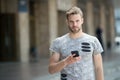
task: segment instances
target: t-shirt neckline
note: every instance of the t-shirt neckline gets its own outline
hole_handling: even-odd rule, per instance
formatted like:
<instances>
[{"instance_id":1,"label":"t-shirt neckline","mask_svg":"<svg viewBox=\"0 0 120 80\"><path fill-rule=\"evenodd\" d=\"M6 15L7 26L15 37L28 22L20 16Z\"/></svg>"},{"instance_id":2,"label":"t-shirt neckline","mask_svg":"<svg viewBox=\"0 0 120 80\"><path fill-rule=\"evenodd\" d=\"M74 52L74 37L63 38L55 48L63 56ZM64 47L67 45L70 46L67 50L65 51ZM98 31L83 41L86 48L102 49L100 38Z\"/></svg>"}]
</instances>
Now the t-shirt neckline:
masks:
<instances>
[{"instance_id":1,"label":"t-shirt neckline","mask_svg":"<svg viewBox=\"0 0 120 80\"><path fill-rule=\"evenodd\" d=\"M71 33L68 33L67 36L70 40L75 40L82 39L84 37L85 33L81 33L83 34L79 37L77 38L71 38L69 34Z\"/></svg>"}]
</instances>

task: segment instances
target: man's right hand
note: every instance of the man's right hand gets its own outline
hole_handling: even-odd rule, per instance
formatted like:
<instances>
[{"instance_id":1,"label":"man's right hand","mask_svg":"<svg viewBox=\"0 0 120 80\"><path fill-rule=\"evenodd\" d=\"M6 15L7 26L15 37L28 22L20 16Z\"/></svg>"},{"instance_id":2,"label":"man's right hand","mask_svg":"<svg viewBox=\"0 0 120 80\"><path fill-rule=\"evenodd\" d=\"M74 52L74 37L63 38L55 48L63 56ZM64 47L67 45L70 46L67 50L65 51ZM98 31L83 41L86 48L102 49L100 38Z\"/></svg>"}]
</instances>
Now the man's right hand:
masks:
<instances>
[{"instance_id":1,"label":"man's right hand","mask_svg":"<svg viewBox=\"0 0 120 80\"><path fill-rule=\"evenodd\" d=\"M80 60L82 58L80 56L76 57L75 56L74 58L75 54L72 55L72 54L67 57L64 59L60 61L59 62L60 56L60 54L59 53L55 53L50 57L49 66L49 73L53 74L54 73L61 71L62 69L68 65L72 64Z\"/></svg>"},{"instance_id":2,"label":"man's right hand","mask_svg":"<svg viewBox=\"0 0 120 80\"><path fill-rule=\"evenodd\" d=\"M80 60L82 58L80 56L76 57L75 56L74 58L75 54L71 55L70 55L64 59L64 60L66 64L67 65L72 64Z\"/></svg>"}]
</instances>

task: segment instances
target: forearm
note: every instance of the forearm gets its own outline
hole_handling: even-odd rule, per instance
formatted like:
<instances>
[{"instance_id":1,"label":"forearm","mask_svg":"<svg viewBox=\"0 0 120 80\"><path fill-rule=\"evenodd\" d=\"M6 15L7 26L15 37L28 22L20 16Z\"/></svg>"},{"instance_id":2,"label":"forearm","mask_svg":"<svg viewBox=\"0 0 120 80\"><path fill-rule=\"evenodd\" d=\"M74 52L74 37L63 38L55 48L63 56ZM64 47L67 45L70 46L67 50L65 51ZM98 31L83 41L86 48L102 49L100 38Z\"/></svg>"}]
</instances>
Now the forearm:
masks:
<instances>
[{"instance_id":1,"label":"forearm","mask_svg":"<svg viewBox=\"0 0 120 80\"><path fill-rule=\"evenodd\" d=\"M53 74L54 73L59 72L65 67L66 67L67 64L66 64L65 60L62 60L56 63L53 63L49 65L49 73Z\"/></svg>"},{"instance_id":2,"label":"forearm","mask_svg":"<svg viewBox=\"0 0 120 80\"><path fill-rule=\"evenodd\" d=\"M95 70L96 80L104 80L104 78L103 69L101 67L99 70L99 68Z\"/></svg>"}]
</instances>

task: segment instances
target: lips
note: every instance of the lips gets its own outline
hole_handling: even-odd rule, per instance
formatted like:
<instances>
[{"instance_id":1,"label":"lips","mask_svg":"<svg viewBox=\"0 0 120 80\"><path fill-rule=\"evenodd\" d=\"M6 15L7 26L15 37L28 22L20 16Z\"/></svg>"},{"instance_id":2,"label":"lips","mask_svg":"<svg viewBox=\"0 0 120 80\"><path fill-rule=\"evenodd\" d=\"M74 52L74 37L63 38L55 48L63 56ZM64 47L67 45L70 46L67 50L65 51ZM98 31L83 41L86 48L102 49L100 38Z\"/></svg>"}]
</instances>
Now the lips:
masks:
<instances>
[{"instance_id":1,"label":"lips","mask_svg":"<svg viewBox=\"0 0 120 80\"><path fill-rule=\"evenodd\" d=\"M72 27L73 31L74 30L78 29L78 27Z\"/></svg>"}]
</instances>

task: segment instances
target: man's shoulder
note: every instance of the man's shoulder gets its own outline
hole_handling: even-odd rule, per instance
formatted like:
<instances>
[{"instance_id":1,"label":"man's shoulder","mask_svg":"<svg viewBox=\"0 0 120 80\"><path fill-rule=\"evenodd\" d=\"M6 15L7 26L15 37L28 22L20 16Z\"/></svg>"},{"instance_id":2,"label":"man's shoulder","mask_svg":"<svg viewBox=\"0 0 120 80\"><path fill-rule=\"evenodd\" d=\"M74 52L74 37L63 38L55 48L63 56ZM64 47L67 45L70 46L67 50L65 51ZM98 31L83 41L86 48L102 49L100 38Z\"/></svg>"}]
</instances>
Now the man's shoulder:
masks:
<instances>
[{"instance_id":1,"label":"man's shoulder","mask_svg":"<svg viewBox=\"0 0 120 80\"><path fill-rule=\"evenodd\" d=\"M97 39L96 36L95 36L85 33L86 38L93 39Z\"/></svg>"},{"instance_id":2,"label":"man's shoulder","mask_svg":"<svg viewBox=\"0 0 120 80\"><path fill-rule=\"evenodd\" d=\"M65 34L65 35L58 37L53 41L61 41L67 38L68 34Z\"/></svg>"}]
</instances>

